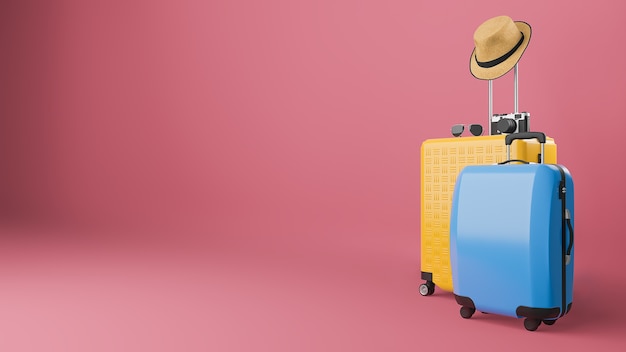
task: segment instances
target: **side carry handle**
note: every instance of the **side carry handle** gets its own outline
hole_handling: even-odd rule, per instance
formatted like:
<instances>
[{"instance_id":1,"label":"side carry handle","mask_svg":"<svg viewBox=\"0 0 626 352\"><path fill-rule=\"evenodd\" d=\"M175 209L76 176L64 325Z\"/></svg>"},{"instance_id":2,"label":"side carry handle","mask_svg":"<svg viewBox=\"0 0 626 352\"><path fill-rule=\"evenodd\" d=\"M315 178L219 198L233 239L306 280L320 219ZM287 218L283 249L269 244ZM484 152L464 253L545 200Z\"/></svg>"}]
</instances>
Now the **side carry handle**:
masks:
<instances>
[{"instance_id":1,"label":"side carry handle","mask_svg":"<svg viewBox=\"0 0 626 352\"><path fill-rule=\"evenodd\" d=\"M545 133L541 132L521 132L519 133L515 133L506 135L505 139L505 143L507 150L507 159L510 160L510 148L513 141L519 139L537 139L541 145L541 149L540 153L541 157L541 163L543 163L545 158L544 157L544 148L546 141L546 137Z\"/></svg>"},{"instance_id":2,"label":"side carry handle","mask_svg":"<svg viewBox=\"0 0 626 352\"><path fill-rule=\"evenodd\" d=\"M565 209L565 216L566 222L569 232L570 237L569 238L569 244L566 251L565 262L566 265L569 265L571 260L571 253L574 241L574 231L573 227L571 223L571 215L569 209Z\"/></svg>"}]
</instances>

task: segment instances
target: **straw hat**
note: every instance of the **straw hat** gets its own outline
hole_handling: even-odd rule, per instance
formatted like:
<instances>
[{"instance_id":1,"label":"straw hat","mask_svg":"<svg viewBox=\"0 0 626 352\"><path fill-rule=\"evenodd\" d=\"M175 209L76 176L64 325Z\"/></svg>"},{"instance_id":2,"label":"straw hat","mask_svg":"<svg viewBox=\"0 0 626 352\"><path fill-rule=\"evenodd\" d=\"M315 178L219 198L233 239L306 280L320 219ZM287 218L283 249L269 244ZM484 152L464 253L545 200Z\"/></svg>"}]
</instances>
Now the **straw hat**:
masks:
<instances>
[{"instance_id":1,"label":"straw hat","mask_svg":"<svg viewBox=\"0 0 626 352\"><path fill-rule=\"evenodd\" d=\"M529 43L532 31L530 25L521 21L513 21L509 16L499 16L487 20L478 27L474 33L474 38L475 48L472 53L470 60L470 71L475 78L486 80L495 79L505 74L512 69L521 57Z\"/></svg>"}]
</instances>

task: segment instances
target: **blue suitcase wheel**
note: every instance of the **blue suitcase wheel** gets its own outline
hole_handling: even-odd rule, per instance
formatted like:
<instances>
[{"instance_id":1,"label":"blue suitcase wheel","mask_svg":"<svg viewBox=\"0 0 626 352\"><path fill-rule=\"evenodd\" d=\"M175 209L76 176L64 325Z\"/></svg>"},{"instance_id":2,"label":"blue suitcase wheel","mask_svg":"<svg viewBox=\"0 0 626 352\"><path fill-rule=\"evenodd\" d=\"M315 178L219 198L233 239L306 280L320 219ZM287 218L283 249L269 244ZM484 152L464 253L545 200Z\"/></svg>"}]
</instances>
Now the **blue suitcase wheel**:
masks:
<instances>
[{"instance_id":1,"label":"blue suitcase wheel","mask_svg":"<svg viewBox=\"0 0 626 352\"><path fill-rule=\"evenodd\" d=\"M546 325L551 325L555 324L556 320L556 319L554 320L543 320L543 323Z\"/></svg>"},{"instance_id":2,"label":"blue suitcase wheel","mask_svg":"<svg viewBox=\"0 0 626 352\"><path fill-rule=\"evenodd\" d=\"M526 318L524 321L524 327L529 331L535 331L540 325L542 321L538 319L536 319Z\"/></svg>"},{"instance_id":3,"label":"blue suitcase wheel","mask_svg":"<svg viewBox=\"0 0 626 352\"><path fill-rule=\"evenodd\" d=\"M460 308L460 314L463 318L467 319L471 318L475 311L475 308L467 307L464 306Z\"/></svg>"},{"instance_id":4,"label":"blue suitcase wheel","mask_svg":"<svg viewBox=\"0 0 626 352\"><path fill-rule=\"evenodd\" d=\"M435 286L433 282L429 281L428 281L425 283L420 285L419 287L419 291L422 296L428 296L433 294L435 290Z\"/></svg>"}]
</instances>

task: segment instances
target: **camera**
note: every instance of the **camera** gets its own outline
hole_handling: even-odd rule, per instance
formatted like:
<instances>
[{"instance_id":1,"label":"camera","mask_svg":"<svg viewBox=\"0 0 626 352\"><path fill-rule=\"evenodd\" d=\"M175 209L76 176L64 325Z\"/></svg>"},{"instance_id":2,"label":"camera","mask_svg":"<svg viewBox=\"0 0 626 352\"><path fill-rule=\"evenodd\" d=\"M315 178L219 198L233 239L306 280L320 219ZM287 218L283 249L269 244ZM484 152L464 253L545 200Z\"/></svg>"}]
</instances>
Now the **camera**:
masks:
<instances>
[{"instance_id":1,"label":"camera","mask_svg":"<svg viewBox=\"0 0 626 352\"><path fill-rule=\"evenodd\" d=\"M508 133L529 132L529 120L530 114L527 112L522 112L520 113L498 114L494 114L491 118L491 134L496 135L504 133Z\"/></svg>"}]
</instances>

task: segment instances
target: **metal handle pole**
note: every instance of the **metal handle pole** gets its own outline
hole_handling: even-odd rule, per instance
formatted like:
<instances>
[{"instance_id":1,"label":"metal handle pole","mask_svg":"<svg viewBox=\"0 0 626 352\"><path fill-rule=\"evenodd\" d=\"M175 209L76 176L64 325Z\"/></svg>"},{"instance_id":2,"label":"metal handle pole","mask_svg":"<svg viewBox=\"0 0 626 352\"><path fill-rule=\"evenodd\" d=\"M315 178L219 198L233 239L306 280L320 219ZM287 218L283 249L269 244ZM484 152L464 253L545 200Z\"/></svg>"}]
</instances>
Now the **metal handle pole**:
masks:
<instances>
[{"instance_id":1,"label":"metal handle pole","mask_svg":"<svg viewBox=\"0 0 626 352\"><path fill-rule=\"evenodd\" d=\"M518 105L518 65L517 63L514 67L514 112L517 114L519 112Z\"/></svg>"},{"instance_id":2,"label":"metal handle pole","mask_svg":"<svg viewBox=\"0 0 626 352\"><path fill-rule=\"evenodd\" d=\"M489 135L492 135L491 120L492 120L493 112L493 80L488 80L488 105L489 103L488 114L489 114L487 126L489 126Z\"/></svg>"}]
</instances>

